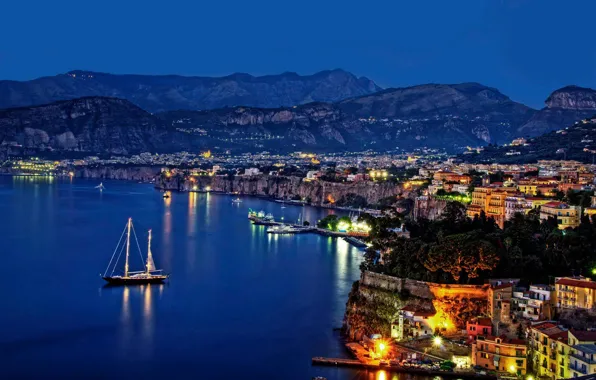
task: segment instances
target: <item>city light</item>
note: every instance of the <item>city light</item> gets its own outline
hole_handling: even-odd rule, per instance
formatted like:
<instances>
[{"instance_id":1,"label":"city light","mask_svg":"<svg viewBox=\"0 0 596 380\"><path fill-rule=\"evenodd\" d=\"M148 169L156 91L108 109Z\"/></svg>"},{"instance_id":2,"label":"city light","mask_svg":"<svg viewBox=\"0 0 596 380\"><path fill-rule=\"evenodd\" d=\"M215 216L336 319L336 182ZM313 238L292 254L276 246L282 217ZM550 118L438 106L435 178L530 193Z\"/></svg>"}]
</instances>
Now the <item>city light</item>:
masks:
<instances>
[{"instance_id":1,"label":"city light","mask_svg":"<svg viewBox=\"0 0 596 380\"><path fill-rule=\"evenodd\" d=\"M516 371L516 370L515 366L511 365L509 368L509 369L511 373L515 373Z\"/></svg>"},{"instance_id":2,"label":"city light","mask_svg":"<svg viewBox=\"0 0 596 380\"><path fill-rule=\"evenodd\" d=\"M435 336L433 339L433 345L437 346L437 347L442 345L442 341L443 342L441 337L439 336Z\"/></svg>"},{"instance_id":3,"label":"city light","mask_svg":"<svg viewBox=\"0 0 596 380\"><path fill-rule=\"evenodd\" d=\"M337 226L337 230L341 232L345 232L349 229L350 225L349 223L342 221L343 222L339 222Z\"/></svg>"}]
</instances>

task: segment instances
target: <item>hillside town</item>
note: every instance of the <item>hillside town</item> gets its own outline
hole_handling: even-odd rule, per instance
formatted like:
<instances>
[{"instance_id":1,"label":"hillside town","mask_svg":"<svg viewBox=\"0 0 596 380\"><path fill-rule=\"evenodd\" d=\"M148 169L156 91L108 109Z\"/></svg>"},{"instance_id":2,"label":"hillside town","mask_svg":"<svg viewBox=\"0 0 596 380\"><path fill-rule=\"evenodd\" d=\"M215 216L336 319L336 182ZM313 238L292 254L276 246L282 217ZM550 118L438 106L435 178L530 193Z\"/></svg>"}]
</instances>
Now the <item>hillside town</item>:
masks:
<instances>
[{"instance_id":1,"label":"hillside town","mask_svg":"<svg viewBox=\"0 0 596 380\"><path fill-rule=\"evenodd\" d=\"M454 204L467 221L455 218L453 224L477 223L479 227L462 227L464 232L475 228L506 233L521 218L549 232L544 245L558 244L553 237L573 236L583 226L593 226L596 222L596 166L569 160L544 160L529 164L489 164L465 163L433 150L380 155L374 152L319 155L302 152L285 155L264 153L238 156L206 152L163 155L144 153L138 155L52 160L37 158L12 158L3 162L2 171L10 174L77 177L97 168L116 167L125 168L152 167L148 180L166 188L177 177L176 191L217 191L213 178L253 180L257 178L293 178L301 184L320 185L320 198L296 198L303 202L326 207L341 206L380 210L375 219L396 218L383 239L373 219L366 256L375 258L364 266L359 287L348 302L345 327L351 339L347 346L362 365L422 368L521 378L567 379L596 374L596 283L589 276L596 276L596 256L593 245L583 250L582 270L571 262L565 274L543 271L547 281L538 283L533 276L490 277L500 259L485 257L478 274L466 273L462 263L461 273L449 278L445 273L456 273L441 264L428 264L434 248L424 252L423 266L434 275L416 273L411 277L391 268L396 245L412 244L424 234L419 231L425 223L439 223L452 216ZM370 305L380 291L389 291L395 299L389 314L375 315L379 307ZM390 190L387 199L372 199L361 190L381 185ZM490 234L463 241L466 246L496 239ZM241 186L229 190L239 194L258 195ZM434 242L439 250L448 250L441 234ZM292 193L274 193L271 197L290 198ZM412 253L420 249L413 245L403 248ZM339 203L337 186L345 196ZM372 298L365 302L363 293Z\"/></svg>"}]
</instances>

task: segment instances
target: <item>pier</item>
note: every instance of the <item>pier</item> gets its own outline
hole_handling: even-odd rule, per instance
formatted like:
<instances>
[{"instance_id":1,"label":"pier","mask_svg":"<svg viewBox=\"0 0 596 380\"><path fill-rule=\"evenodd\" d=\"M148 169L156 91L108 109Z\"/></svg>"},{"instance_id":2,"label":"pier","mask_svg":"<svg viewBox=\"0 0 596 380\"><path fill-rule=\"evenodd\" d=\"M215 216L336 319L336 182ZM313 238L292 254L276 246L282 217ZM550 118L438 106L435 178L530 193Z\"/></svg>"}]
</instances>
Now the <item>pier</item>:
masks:
<instances>
[{"instance_id":1,"label":"pier","mask_svg":"<svg viewBox=\"0 0 596 380\"><path fill-rule=\"evenodd\" d=\"M434 370L419 368L404 366L397 364L390 363L386 361L381 362L378 360L361 361L356 359L317 357L312 357L312 365L337 366L341 366L365 369L379 370L383 369L393 372L415 374L426 376L431 376L452 377L462 379L477 379L496 380L498 377L491 375L484 375L473 372L461 371L448 371Z\"/></svg>"},{"instance_id":2,"label":"pier","mask_svg":"<svg viewBox=\"0 0 596 380\"><path fill-rule=\"evenodd\" d=\"M304 226L292 223L288 223L280 222L273 220L268 220L254 216L249 216L249 220L255 225L270 226L288 226L301 229L302 230L294 233L310 233L308 232L316 233L323 236L336 237L340 237L344 238L347 242L355 246L355 247L362 248L366 247L366 243L359 239L358 236L354 236L346 232L333 231L316 227Z\"/></svg>"}]
</instances>

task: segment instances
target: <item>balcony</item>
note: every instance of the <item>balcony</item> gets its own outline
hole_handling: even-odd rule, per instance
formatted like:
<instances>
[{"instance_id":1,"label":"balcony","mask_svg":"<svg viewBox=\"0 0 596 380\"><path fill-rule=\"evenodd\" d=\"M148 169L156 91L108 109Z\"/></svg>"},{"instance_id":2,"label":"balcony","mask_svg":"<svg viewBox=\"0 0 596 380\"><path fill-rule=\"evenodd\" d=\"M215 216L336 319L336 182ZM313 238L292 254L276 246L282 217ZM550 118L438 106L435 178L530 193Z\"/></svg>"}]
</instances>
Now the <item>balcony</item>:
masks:
<instances>
[{"instance_id":1,"label":"balcony","mask_svg":"<svg viewBox=\"0 0 596 380\"><path fill-rule=\"evenodd\" d=\"M570 363L569 365L569 369L577 372L583 374L587 374L587 367L583 366L576 366Z\"/></svg>"},{"instance_id":2,"label":"balcony","mask_svg":"<svg viewBox=\"0 0 596 380\"><path fill-rule=\"evenodd\" d=\"M559 291L562 292L571 293L575 293L575 290L574 289L564 288L560 288Z\"/></svg>"},{"instance_id":3,"label":"balcony","mask_svg":"<svg viewBox=\"0 0 596 380\"><path fill-rule=\"evenodd\" d=\"M596 364L596 360L591 360L590 358L586 357L583 356L576 353L574 353L570 356L580 361L589 365Z\"/></svg>"}]
</instances>

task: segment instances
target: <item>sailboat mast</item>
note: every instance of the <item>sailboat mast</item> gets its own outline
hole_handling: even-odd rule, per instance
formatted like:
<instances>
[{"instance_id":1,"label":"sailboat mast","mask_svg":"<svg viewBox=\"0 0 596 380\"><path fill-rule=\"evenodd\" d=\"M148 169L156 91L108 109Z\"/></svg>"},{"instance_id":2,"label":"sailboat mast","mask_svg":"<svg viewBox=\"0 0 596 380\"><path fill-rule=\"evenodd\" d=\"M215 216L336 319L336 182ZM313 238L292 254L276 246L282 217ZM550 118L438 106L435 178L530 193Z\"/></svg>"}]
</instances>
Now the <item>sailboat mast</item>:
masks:
<instances>
[{"instance_id":1,"label":"sailboat mast","mask_svg":"<svg viewBox=\"0 0 596 380\"><path fill-rule=\"evenodd\" d=\"M150 229L149 228L148 235L148 251L147 255L146 272L149 273L153 265L153 261L152 257L151 248L152 230Z\"/></svg>"},{"instance_id":2,"label":"sailboat mast","mask_svg":"<svg viewBox=\"0 0 596 380\"><path fill-rule=\"evenodd\" d=\"M124 273L124 277L128 277L129 263L130 242L131 228L132 222L132 218L128 218L127 233L127 238L126 255L125 268Z\"/></svg>"}]
</instances>

